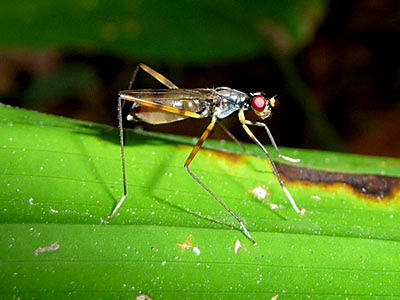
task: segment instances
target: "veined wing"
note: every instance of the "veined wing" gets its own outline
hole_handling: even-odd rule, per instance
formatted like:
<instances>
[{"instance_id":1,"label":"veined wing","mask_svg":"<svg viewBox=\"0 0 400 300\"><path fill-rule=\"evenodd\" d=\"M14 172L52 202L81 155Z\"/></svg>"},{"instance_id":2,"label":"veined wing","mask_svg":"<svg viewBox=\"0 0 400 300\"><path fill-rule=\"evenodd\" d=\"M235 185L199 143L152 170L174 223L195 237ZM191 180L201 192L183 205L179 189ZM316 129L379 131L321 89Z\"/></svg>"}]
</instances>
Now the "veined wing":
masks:
<instances>
[{"instance_id":1,"label":"veined wing","mask_svg":"<svg viewBox=\"0 0 400 300\"><path fill-rule=\"evenodd\" d=\"M210 89L202 88L196 89L143 89L127 90L119 92L119 96L123 98L123 99L128 96L140 99L143 99L153 101L178 100L188 101L188 100L211 101L216 99L216 95L214 91Z\"/></svg>"},{"instance_id":2,"label":"veined wing","mask_svg":"<svg viewBox=\"0 0 400 300\"><path fill-rule=\"evenodd\" d=\"M182 120L189 117L196 118L202 118L203 116L198 113L202 111L209 105L217 99L216 95L212 90L206 89L144 89L142 90L133 90L121 91L119 94L122 99L136 103L131 111L131 114L138 119L151 124L164 124Z\"/></svg>"}]
</instances>

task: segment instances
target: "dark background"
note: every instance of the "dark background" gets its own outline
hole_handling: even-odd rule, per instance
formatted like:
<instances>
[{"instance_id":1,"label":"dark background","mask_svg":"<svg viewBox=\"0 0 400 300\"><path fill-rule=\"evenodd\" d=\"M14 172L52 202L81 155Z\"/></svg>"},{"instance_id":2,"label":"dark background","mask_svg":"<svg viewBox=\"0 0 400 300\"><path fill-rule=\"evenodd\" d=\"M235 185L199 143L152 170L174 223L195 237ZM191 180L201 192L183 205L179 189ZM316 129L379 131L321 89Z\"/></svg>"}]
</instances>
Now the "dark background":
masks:
<instances>
[{"instance_id":1,"label":"dark background","mask_svg":"<svg viewBox=\"0 0 400 300\"><path fill-rule=\"evenodd\" d=\"M116 50L112 47L124 44L111 41L107 44L90 40L90 32L74 40L50 24L66 12L58 12L51 8L49 25L39 29L37 23L26 20L31 8L21 8L22 23L17 23L19 14L2 21L1 31L8 33L1 38L0 67L0 94L2 102L13 105L69 117L114 125L116 124L116 103L118 91L126 89L134 66L140 62L146 63L163 74L181 88L226 86L247 92L263 90L269 96L278 95L278 104L270 118L266 121L279 145L301 148L313 148L364 154L400 157L400 70L399 66L400 40L400 1L376 0L361 1L321 1L323 8L303 18L303 22L291 23L299 9L287 4L284 8L275 8L272 19L276 23L259 22L257 27L248 27L242 19L258 21L265 8L261 6L259 10L253 5L247 12L246 5L224 9L222 0L215 9L208 1L204 26L177 24L178 19L168 15L169 11L186 17L187 24L197 16L201 21L204 6L200 4L196 15L196 7L192 8L193 17L180 7L165 7L158 16L152 15L152 9L145 9L144 22L130 23L129 32L152 26L155 33L171 28L171 32L160 37L150 34L138 38ZM168 125L146 127L145 129L199 136L207 125L207 120L189 120ZM250 141L241 128L236 116L232 116L223 123L243 141ZM154 88L162 87L143 72L138 77L135 88ZM292 44L280 25L290 28L304 27ZM105 39L113 34L113 25L97 28ZM249 43L269 40L258 47L255 43L254 49L241 46L240 39ZM228 139L218 128L211 137ZM31 11L42 11L45 1L41 1L38 8L33 5ZM238 37L219 28L235 29ZM257 135L267 144L262 131L257 131ZM86 1L88 7L97 5L97 1ZM31 25L36 34L25 32ZM278 13L287 11L287 14L274 18ZM115 17L130 19L129 14ZM161 50L151 48L155 42ZM254 115L249 111L248 118L254 119ZM71 18L64 23L67 28ZM230 38L234 47L228 45ZM51 38L52 30L56 38ZM173 38L176 31L177 41ZM133 49L131 54L126 48ZM277 24L281 20L289 21Z\"/></svg>"}]
</instances>

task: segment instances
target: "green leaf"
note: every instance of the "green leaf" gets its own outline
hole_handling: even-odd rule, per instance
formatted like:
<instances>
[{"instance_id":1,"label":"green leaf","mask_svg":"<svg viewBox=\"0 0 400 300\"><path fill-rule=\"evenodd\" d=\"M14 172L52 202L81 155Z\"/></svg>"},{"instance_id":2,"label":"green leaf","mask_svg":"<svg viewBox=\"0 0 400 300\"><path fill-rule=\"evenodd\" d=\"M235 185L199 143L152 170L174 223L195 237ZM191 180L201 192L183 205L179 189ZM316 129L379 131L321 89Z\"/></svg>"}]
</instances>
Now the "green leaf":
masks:
<instances>
[{"instance_id":1,"label":"green leaf","mask_svg":"<svg viewBox=\"0 0 400 300\"><path fill-rule=\"evenodd\" d=\"M101 49L125 55L141 57L145 60L153 59L192 62L219 61L264 55L268 46L268 40L285 48L296 49L303 47L314 34L316 26L324 16L326 8L326 1L319 0L287 1L189 1L185 0L167 1L100 1L92 0L78 1L59 1L39 0L37 1L13 1L3 2L0 6L0 45L22 47L70 47L95 50Z\"/></svg>"},{"instance_id":2,"label":"green leaf","mask_svg":"<svg viewBox=\"0 0 400 300\"><path fill-rule=\"evenodd\" d=\"M56 299L60 298L95 299L134 298L143 292L153 299L266 299L278 294L280 299L297 297L319 299L344 297L353 299L368 298L400 298L400 226L399 189L379 200L358 193L345 184L315 184L300 182L287 182L287 186L300 206L308 210L304 217L299 217L292 209L271 170L267 161L254 145L245 145L250 151L261 156L237 154L238 147L230 142L206 141L206 149L200 151L191 165L192 170L234 211L243 219L259 246L253 246L244 236L235 220L186 173L183 164L194 142L189 138L129 131L126 135L126 153L128 184L128 196L118 215L110 219L106 218L122 194L120 155L118 130L102 125L72 120L4 106L0 107L0 162L2 167L0 173L0 298L25 298ZM399 178L400 160L305 150L281 149L284 154L302 158L300 165L332 171L382 175ZM258 200L248 191L257 186L263 187L268 193L266 200ZM192 247L183 252L181 246L191 236ZM278 210L269 210L270 202L282 207ZM241 241L241 247L235 255L236 240Z\"/></svg>"}]
</instances>

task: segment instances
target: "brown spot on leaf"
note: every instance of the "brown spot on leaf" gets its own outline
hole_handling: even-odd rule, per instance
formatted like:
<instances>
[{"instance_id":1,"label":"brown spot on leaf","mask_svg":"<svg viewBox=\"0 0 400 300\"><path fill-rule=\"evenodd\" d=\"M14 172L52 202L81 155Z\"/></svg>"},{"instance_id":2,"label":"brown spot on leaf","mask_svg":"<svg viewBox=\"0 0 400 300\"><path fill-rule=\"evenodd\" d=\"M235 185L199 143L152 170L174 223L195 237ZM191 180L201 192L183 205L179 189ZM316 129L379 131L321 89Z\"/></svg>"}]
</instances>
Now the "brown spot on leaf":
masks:
<instances>
[{"instance_id":1,"label":"brown spot on leaf","mask_svg":"<svg viewBox=\"0 0 400 300\"><path fill-rule=\"evenodd\" d=\"M400 191L400 178L398 177L383 176L379 175L367 174L345 173L329 171L293 166L281 163L276 163L280 174L283 177L288 181L298 181L303 183L326 184L328 185L343 184L352 188L356 192L370 199L374 199L378 202L395 196L398 191Z\"/></svg>"},{"instance_id":2,"label":"brown spot on leaf","mask_svg":"<svg viewBox=\"0 0 400 300\"><path fill-rule=\"evenodd\" d=\"M232 153L228 152L211 150L207 149L206 151L208 151L213 155L214 155L219 159L225 160L231 163L237 164L241 162L243 158L243 155L239 154ZM204 149L203 151L205 151Z\"/></svg>"}]
</instances>

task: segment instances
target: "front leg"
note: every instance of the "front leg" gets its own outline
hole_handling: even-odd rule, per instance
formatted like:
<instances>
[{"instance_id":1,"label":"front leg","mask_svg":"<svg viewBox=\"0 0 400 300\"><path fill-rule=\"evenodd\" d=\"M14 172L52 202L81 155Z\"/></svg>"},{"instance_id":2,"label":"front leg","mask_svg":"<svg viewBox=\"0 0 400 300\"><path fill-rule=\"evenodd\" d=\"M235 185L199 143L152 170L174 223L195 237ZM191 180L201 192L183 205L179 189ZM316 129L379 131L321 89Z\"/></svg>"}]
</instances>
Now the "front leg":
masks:
<instances>
[{"instance_id":1,"label":"front leg","mask_svg":"<svg viewBox=\"0 0 400 300\"><path fill-rule=\"evenodd\" d=\"M276 166L269 153L266 149L259 141L254 135L247 125L247 122L251 122L247 120L246 121L245 116L243 110L240 110L238 114L240 122L241 122L242 126L246 132L251 138L263 151L266 155L272 167L273 171L281 186L281 187L287 196L293 208L298 214L302 215L305 213L304 209L300 210L297 205L293 198L285 186L279 174Z\"/></svg>"},{"instance_id":2,"label":"front leg","mask_svg":"<svg viewBox=\"0 0 400 300\"><path fill-rule=\"evenodd\" d=\"M266 131L269 138L275 150L279 157L283 159L293 163L297 163L300 162L300 159L296 158L292 158L281 154L278 148L270 131L268 127L265 123L259 122L253 122L249 120L245 120L245 124L247 125L254 126L263 127Z\"/></svg>"}]
</instances>

